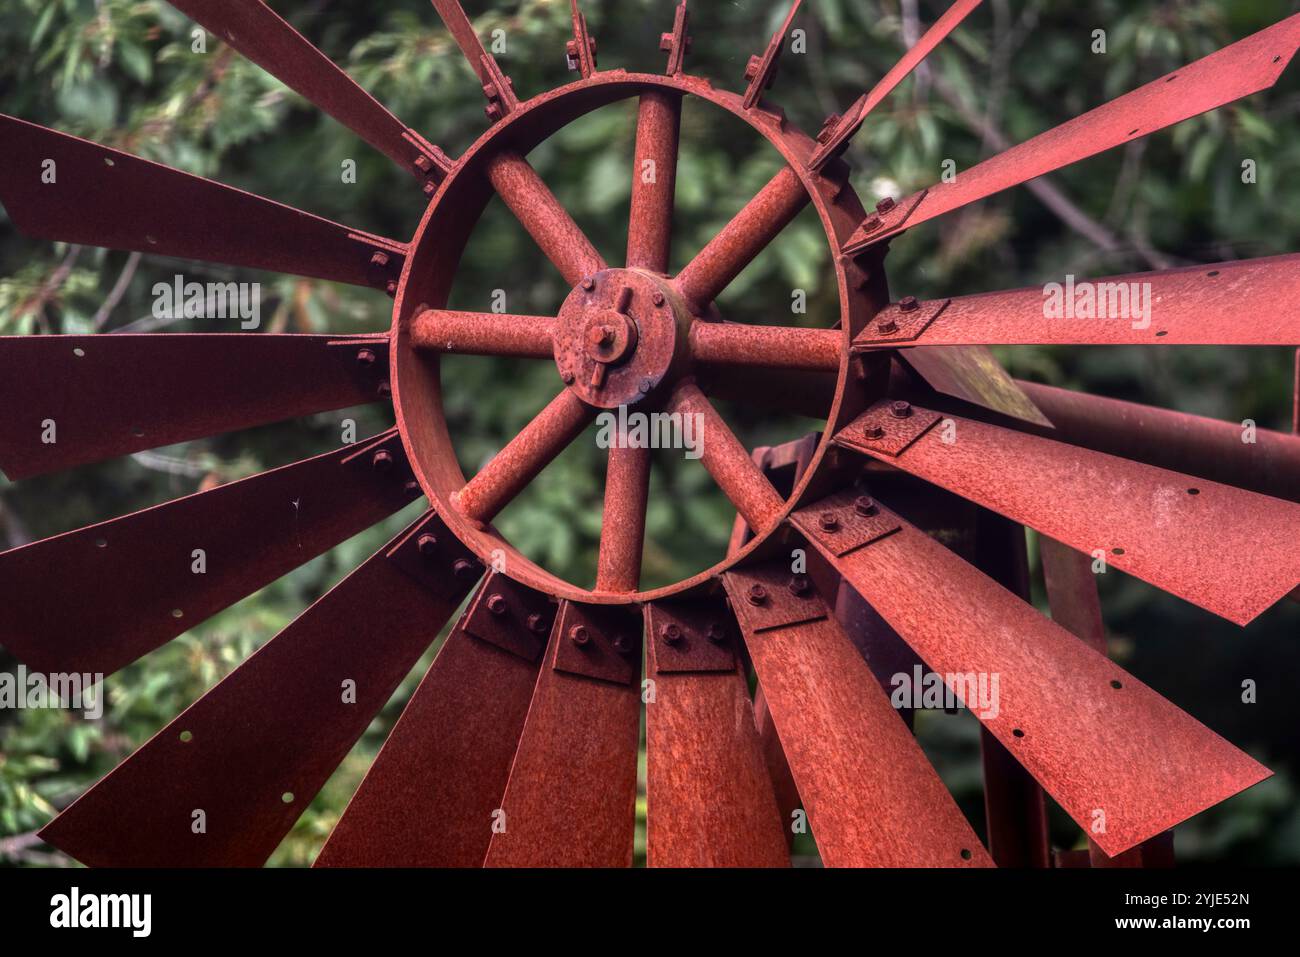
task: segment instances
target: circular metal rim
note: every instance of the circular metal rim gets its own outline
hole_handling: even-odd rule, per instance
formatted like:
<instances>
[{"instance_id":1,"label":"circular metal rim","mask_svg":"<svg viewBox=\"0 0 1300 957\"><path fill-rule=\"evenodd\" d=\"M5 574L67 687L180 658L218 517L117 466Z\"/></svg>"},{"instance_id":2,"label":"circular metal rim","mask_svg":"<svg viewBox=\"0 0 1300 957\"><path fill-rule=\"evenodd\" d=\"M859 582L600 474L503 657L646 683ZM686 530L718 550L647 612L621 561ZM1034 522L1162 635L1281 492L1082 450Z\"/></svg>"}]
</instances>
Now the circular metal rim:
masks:
<instances>
[{"instance_id":1,"label":"circular metal rim","mask_svg":"<svg viewBox=\"0 0 1300 957\"><path fill-rule=\"evenodd\" d=\"M861 268L839 251L865 214L862 205L844 178L831 179L806 167L817 142L777 114L761 109L746 110L740 95L714 88L707 80L689 75L641 74L617 70L601 72L519 103L510 114L490 127L466 152L432 198L411 241L396 295L390 352L392 395L397 425L412 468L430 503L457 538L483 562L521 584L562 599L597 604L643 603L697 591L760 548L781 527L817 477L834 434L843 422L852 335L865 324L870 305L860 291L865 282ZM840 299L841 359L825 431L805 472L772 525L716 565L670 585L646 591L604 592L581 588L543 568L518 551L492 528L469 519L454 504L451 497L467 482L459 466L443 409L439 355L415 349L410 342L410 320L425 308L445 308L465 245L493 193L485 172L486 160L504 148L524 154L572 121L599 108L656 89L696 96L746 122L776 149L801 180L827 236Z\"/></svg>"}]
</instances>

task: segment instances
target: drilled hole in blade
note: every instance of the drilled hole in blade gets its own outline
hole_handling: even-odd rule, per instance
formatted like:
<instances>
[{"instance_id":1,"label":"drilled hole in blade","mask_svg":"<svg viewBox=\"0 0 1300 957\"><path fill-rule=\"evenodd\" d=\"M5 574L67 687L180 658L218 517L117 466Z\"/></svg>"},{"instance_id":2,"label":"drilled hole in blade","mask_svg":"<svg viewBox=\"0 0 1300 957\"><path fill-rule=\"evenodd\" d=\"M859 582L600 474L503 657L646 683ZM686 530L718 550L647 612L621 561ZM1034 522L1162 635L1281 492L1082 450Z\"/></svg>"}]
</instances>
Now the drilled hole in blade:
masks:
<instances>
[{"instance_id":1,"label":"drilled hole in blade","mask_svg":"<svg viewBox=\"0 0 1300 957\"><path fill-rule=\"evenodd\" d=\"M179 733L179 740L184 743L189 743L193 738L192 732L185 730Z\"/></svg>"},{"instance_id":2,"label":"drilled hole in blade","mask_svg":"<svg viewBox=\"0 0 1300 957\"><path fill-rule=\"evenodd\" d=\"M1125 549L1121 547L1117 547L1112 549L1112 553L1115 555L1121 555L1125 554Z\"/></svg>"},{"instance_id":3,"label":"drilled hole in blade","mask_svg":"<svg viewBox=\"0 0 1300 957\"><path fill-rule=\"evenodd\" d=\"M281 796L282 802L287 805L293 803L295 798L292 792L284 792Z\"/></svg>"},{"instance_id":4,"label":"drilled hole in blade","mask_svg":"<svg viewBox=\"0 0 1300 957\"><path fill-rule=\"evenodd\" d=\"M1200 490L1197 488L1189 488L1187 491L1188 495L1195 496L1200 494Z\"/></svg>"},{"instance_id":5,"label":"drilled hole in blade","mask_svg":"<svg viewBox=\"0 0 1300 957\"><path fill-rule=\"evenodd\" d=\"M1217 270L1207 272L1207 277L1216 277L1221 273Z\"/></svg>"},{"instance_id":6,"label":"drilled hole in blade","mask_svg":"<svg viewBox=\"0 0 1300 957\"><path fill-rule=\"evenodd\" d=\"M135 437L139 438L144 436L144 430L140 427L136 426L131 428L131 434Z\"/></svg>"},{"instance_id":7,"label":"drilled hole in blade","mask_svg":"<svg viewBox=\"0 0 1300 957\"><path fill-rule=\"evenodd\" d=\"M74 355L79 358L86 356L85 350L79 347L77 347L72 350Z\"/></svg>"},{"instance_id":8,"label":"drilled hole in blade","mask_svg":"<svg viewBox=\"0 0 1300 957\"><path fill-rule=\"evenodd\" d=\"M1113 689L1118 690L1122 689L1123 685L1119 680L1113 680L1109 683Z\"/></svg>"},{"instance_id":9,"label":"drilled hole in blade","mask_svg":"<svg viewBox=\"0 0 1300 957\"><path fill-rule=\"evenodd\" d=\"M1167 335L1167 331L1160 330L1154 334L1158 337L1163 337Z\"/></svg>"},{"instance_id":10,"label":"drilled hole in blade","mask_svg":"<svg viewBox=\"0 0 1300 957\"><path fill-rule=\"evenodd\" d=\"M171 614L173 618L179 619L183 617L183 611L178 608L171 610Z\"/></svg>"},{"instance_id":11,"label":"drilled hole in blade","mask_svg":"<svg viewBox=\"0 0 1300 957\"><path fill-rule=\"evenodd\" d=\"M115 164L111 157L105 156L104 161L105 165L111 167L115 165Z\"/></svg>"},{"instance_id":12,"label":"drilled hole in blade","mask_svg":"<svg viewBox=\"0 0 1300 957\"><path fill-rule=\"evenodd\" d=\"M972 859L972 851L967 848L963 848L960 852L961 859L968 861Z\"/></svg>"},{"instance_id":13,"label":"drilled hole in blade","mask_svg":"<svg viewBox=\"0 0 1300 957\"><path fill-rule=\"evenodd\" d=\"M100 538L96 538L95 543L96 547L102 549L108 547L108 540L102 537L98 537Z\"/></svg>"},{"instance_id":14,"label":"drilled hole in blade","mask_svg":"<svg viewBox=\"0 0 1300 957\"><path fill-rule=\"evenodd\" d=\"M1012 733L1014 737L1018 738L1022 738L1026 735L1023 730L1019 728L1015 728Z\"/></svg>"}]
</instances>

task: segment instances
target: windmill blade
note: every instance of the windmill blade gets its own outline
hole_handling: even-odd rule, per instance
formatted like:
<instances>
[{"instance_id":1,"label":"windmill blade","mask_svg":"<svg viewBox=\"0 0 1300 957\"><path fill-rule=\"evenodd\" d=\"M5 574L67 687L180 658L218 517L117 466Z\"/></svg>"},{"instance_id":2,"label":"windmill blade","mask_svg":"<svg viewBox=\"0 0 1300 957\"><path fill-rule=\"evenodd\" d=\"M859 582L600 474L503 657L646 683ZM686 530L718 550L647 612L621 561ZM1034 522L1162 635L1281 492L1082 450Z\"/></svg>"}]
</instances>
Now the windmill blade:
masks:
<instances>
[{"instance_id":1,"label":"windmill blade","mask_svg":"<svg viewBox=\"0 0 1300 957\"><path fill-rule=\"evenodd\" d=\"M689 602L663 602L647 607L648 667L655 694L647 703L647 857L651 867L782 867L790 865L784 829L765 762L744 674L736 659L736 626L721 597Z\"/></svg>"},{"instance_id":2,"label":"windmill blade","mask_svg":"<svg viewBox=\"0 0 1300 957\"><path fill-rule=\"evenodd\" d=\"M904 639L1108 855L1116 855L1268 777L1271 772L942 546L878 504L843 492L795 513L794 523L835 568Z\"/></svg>"},{"instance_id":3,"label":"windmill blade","mask_svg":"<svg viewBox=\"0 0 1300 957\"><path fill-rule=\"evenodd\" d=\"M882 216L870 216L845 246L852 252L888 238L903 230L999 192L1274 86L1300 44L1300 13L1286 19L980 163L949 182L940 183L900 201L894 209Z\"/></svg>"},{"instance_id":4,"label":"windmill blade","mask_svg":"<svg viewBox=\"0 0 1300 957\"><path fill-rule=\"evenodd\" d=\"M992 861L907 727L807 576L791 576L787 562L776 562L726 573L724 582L824 863L833 867L895 866L900 867L992 866Z\"/></svg>"},{"instance_id":5,"label":"windmill blade","mask_svg":"<svg viewBox=\"0 0 1300 957\"><path fill-rule=\"evenodd\" d=\"M315 866L370 867L481 867L524 723L556 609L551 599L494 572L482 583L468 611L448 638L315 862Z\"/></svg>"},{"instance_id":6,"label":"windmill blade","mask_svg":"<svg viewBox=\"0 0 1300 957\"><path fill-rule=\"evenodd\" d=\"M45 827L39 836L89 866L259 866L263 864L435 637L474 582L453 577L453 561L462 559L450 533L431 512L366 562ZM433 535L434 547L420 547L419 539Z\"/></svg>"},{"instance_id":7,"label":"windmill blade","mask_svg":"<svg viewBox=\"0 0 1300 957\"><path fill-rule=\"evenodd\" d=\"M641 621L638 613L622 606L587 606L565 601L561 606L552 641L541 668L485 862L490 867L626 867L632 864L640 708Z\"/></svg>"},{"instance_id":8,"label":"windmill blade","mask_svg":"<svg viewBox=\"0 0 1300 957\"><path fill-rule=\"evenodd\" d=\"M174 6L341 123L416 177L438 183L452 166L445 154L408 128L295 29L260 0L168 0Z\"/></svg>"},{"instance_id":9,"label":"windmill blade","mask_svg":"<svg viewBox=\"0 0 1300 957\"><path fill-rule=\"evenodd\" d=\"M5 115L0 115L0 134L6 146L6 161L0 171L0 199L17 229L29 237L228 264L380 288L397 278L407 248L401 243L363 233L294 208L104 146Z\"/></svg>"},{"instance_id":10,"label":"windmill blade","mask_svg":"<svg viewBox=\"0 0 1300 957\"><path fill-rule=\"evenodd\" d=\"M818 169L830 158L842 152L851 138L858 132L867 116L908 76L913 72L954 29L980 4L983 0L956 0L890 71L868 92L862 95L836 124L826 141L818 146L809 162L810 168Z\"/></svg>"},{"instance_id":11,"label":"windmill blade","mask_svg":"<svg viewBox=\"0 0 1300 957\"><path fill-rule=\"evenodd\" d=\"M909 299L884 309L854 342L855 350L894 347L901 344L927 346L1038 344L1102 345L1289 345L1300 341L1300 253L1271 257L1080 281L1071 276L1046 285L921 303ZM927 316L929 322L920 330L904 327L911 315Z\"/></svg>"},{"instance_id":12,"label":"windmill blade","mask_svg":"<svg viewBox=\"0 0 1300 957\"><path fill-rule=\"evenodd\" d=\"M1294 589L1300 581L1300 505L954 415L945 416L903 403L901 419L887 401L874 405L836 436L837 442L960 495L1238 624L1245 625ZM944 428L932 428L944 418Z\"/></svg>"},{"instance_id":13,"label":"windmill blade","mask_svg":"<svg viewBox=\"0 0 1300 957\"><path fill-rule=\"evenodd\" d=\"M396 429L382 437L109 521L0 553L0 644L41 673L112 673L405 506L418 496Z\"/></svg>"},{"instance_id":14,"label":"windmill blade","mask_svg":"<svg viewBox=\"0 0 1300 957\"><path fill-rule=\"evenodd\" d=\"M145 450L307 415L367 404L384 398L388 385L387 336L336 339L315 335L167 333L77 336L0 336L0 404L7 412L0 420L0 467L12 481Z\"/></svg>"}]
</instances>

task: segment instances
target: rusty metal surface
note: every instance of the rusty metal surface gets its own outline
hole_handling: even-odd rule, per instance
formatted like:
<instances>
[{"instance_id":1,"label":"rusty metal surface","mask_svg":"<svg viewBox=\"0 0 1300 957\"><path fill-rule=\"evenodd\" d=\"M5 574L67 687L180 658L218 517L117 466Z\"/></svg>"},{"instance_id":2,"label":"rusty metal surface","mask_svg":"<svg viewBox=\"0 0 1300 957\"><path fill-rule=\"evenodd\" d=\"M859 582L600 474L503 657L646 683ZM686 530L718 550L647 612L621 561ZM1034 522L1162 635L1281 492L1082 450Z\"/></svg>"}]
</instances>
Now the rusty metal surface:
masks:
<instances>
[{"instance_id":1,"label":"rusty metal surface","mask_svg":"<svg viewBox=\"0 0 1300 957\"><path fill-rule=\"evenodd\" d=\"M916 407L904 400L882 400L869 407L837 436L837 440L852 447L891 457L902 453L943 419L941 414Z\"/></svg>"},{"instance_id":2,"label":"rusty metal surface","mask_svg":"<svg viewBox=\"0 0 1300 957\"><path fill-rule=\"evenodd\" d=\"M396 279L406 252L406 245L364 233L282 204L113 149L0 114L0 134L5 144L7 161L0 173L0 199L18 231L30 237L270 270L379 288ZM57 177L54 183L42 183L42 162L53 159ZM387 257L387 264L378 273L370 260L378 253Z\"/></svg>"},{"instance_id":3,"label":"rusty metal surface","mask_svg":"<svg viewBox=\"0 0 1300 957\"><path fill-rule=\"evenodd\" d=\"M472 636L532 663L537 662L546 645L557 615L557 605L550 597L518 584L505 575L492 571L473 599L459 627Z\"/></svg>"},{"instance_id":4,"label":"rusty metal surface","mask_svg":"<svg viewBox=\"0 0 1300 957\"><path fill-rule=\"evenodd\" d=\"M558 635L549 663L557 671L611 683L634 686L640 676L642 659L641 647L643 626L640 612L633 606L606 605L600 606L563 602L557 619Z\"/></svg>"},{"instance_id":5,"label":"rusty metal surface","mask_svg":"<svg viewBox=\"0 0 1300 957\"><path fill-rule=\"evenodd\" d=\"M1107 641L1096 577L1091 568L1093 560L1090 556L1067 546L1046 535L1039 535L1039 551L1045 585L1052 620L1075 635L1093 650L1101 654L1107 654Z\"/></svg>"},{"instance_id":6,"label":"rusty metal surface","mask_svg":"<svg viewBox=\"0 0 1300 957\"><path fill-rule=\"evenodd\" d=\"M544 359L553 357L553 339L556 323L555 317L466 312L446 310L425 310L411 320L411 342L415 347L453 354L487 355Z\"/></svg>"},{"instance_id":7,"label":"rusty metal surface","mask_svg":"<svg viewBox=\"0 0 1300 957\"><path fill-rule=\"evenodd\" d=\"M793 521L932 669L943 675L999 676L998 714L973 713L1074 819L1111 855L1124 851L1270 776L1270 771L908 523L899 532L840 558L823 548L815 516L829 506L845 507L843 494L796 513ZM965 681L949 681L949 686L965 701ZM1104 834L1094 829L1098 810L1104 815Z\"/></svg>"},{"instance_id":8,"label":"rusty metal surface","mask_svg":"<svg viewBox=\"0 0 1300 957\"><path fill-rule=\"evenodd\" d=\"M766 767L746 683L728 646L739 639L722 596L704 602L655 604L647 607L648 675L653 684L653 697L646 702L647 754L647 854L650 867L783 867L789 864L783 825ZM681 670L691 656L707 655L715 649L727 650L727 665ZM709 626L717 626L725 636L721 644L708 636ZM681 635L668 641L663 631L676 625Z\"/></svg>"},{"instance_id":9,"label":"rusty metal surface","mask_svg":"<svg viewBox=\"0 0 1300 957\"><path fill-rule=\"evenodd\" d=\"M936 391L998 413L1036 425L1049 427L1053 425L1034 404L1019 385L1005 370L985 346L955 346L910 349L900 353L901 358L917 372Z\"/></svg>"},{"instance_id":10,"label":"rusty metal surface","mask_svg":"<svg viewBox=\"0 0 1300 957\"><path fill-rule=\"evenodd\" d=\"M652 455L651 448L630 447L625 433L620 435L619 443L609 448L597 565L596 590L606 592L636 592L639 588L645 537Z\"/></svg>"},{"instance_id":11,"label":"rusty metal surface","mask_svg":"<svg viewBox=\"0 0 1300 957\"><path fill-rule=\"evenodd\" d=\"M1020 386L1054 423L1055 431L1038 433L1090 449L1294 501L1300 500L1300 437L1256 427L1253 442L1243 442L1244 423L1224 421L1022 381Z\"/></svg>"},{"instance_id":12,"label":"rusty metal surface","mask_svg":"<svg viewBox=\"0 0 1300 957\"><path fill-rule=\"evenodd\" d=\"M782 24L772 36L762 54L750 57L746 67L744 78L747 84L743 99L744 109L751 109L758 105L760 98L774 83L780 56L794 20L802 4L802 0L794 0Z\"/></svg>"},{"instance_id":13,"label":"rusty metal surface","mask_svg":"<svg viewBox=\"0 0 1300 957\"><path fill-rule=\"evenodd\" d=\"M482 85L484 94L488 101L485 112L490 122L495 122L517 109L518 100L510 80L501 70L496 60L484 47L467 15L457 0L432 0L432 3Z\"/></svg>"},{"instance_id":14,"label":"rusty metal surface","mask_svg":"<svg viewBox=\"0 0 1300 957\"><path fill-rule=\"evenodd\" d=\"M173 5L345 126L421 180L437 184L451 165L447 156L397 119L310 42L260 0L168 0Z\"/></svg>"},{"instance_id":15,"label":"rusty metal surface","mask_svg":"<svg viewBox=\"0 0 1300 957\"><path fill-rule=\"evenodd\" d=\"M641 704L639 685L605 681L577 675L555 668L555 653L570 639L560 626L538 679L502 803L504 829L494 834L484 863L490 867L626 867L632 863L636 792L636 770ZM610 642L611 636L600 633L597 620L578 610L595 641ZM560 615L566 621L574 614L566 601Z\"/></svg>"},{"instance_id":16,"label":"rusty metal surface","mask_svg":"<svg viewBox=\"0 0 1300 957\"><path fill-rule=\"evenodd\" d=\"M945 442L942 430L933 430L900 455L888 458L859 443L853 433L844 433L844 443L1041 532L1139 578L1243 626L1300 584L1300 505L961 417L947 416L955 425L955 441Z\"/></svg>"},{"instance_id":17,"label":"rusty metal surface","mask_svg":"<svg viewBox=\"0 0 1300 957\"><path fill-rule=\"evenodd\" d=\"M690 328L690 343L692 358L701 364L837 372L841 363L844 337L840 331L831 329L801 329L773 326L756 326L737 323L713 323L696 321Z\"/></svg>"},{"instance_id":18,"label":"rusty metal surface","mask_svg":"<svg viewBox=\"0 0 1300 957\"><path fill-rule=\"evenodd\" d=\"M418 498L396 430L373 440L0 554L0 644L29 665L46 673L112 673ZM390 466L381 472L373 464L375 454L387 453Z\"/></svg>"},{"instance_id":19,"label":"rusty metal surface","mask_svg":"<svg viewBox=\"0 0 1300 957\"><path fill-rule=\"evenodd\" d=\"M960 173L956 180L931 186L905 225L911 227L996 193L1271 87L1288 65L1300 43L1300 15L1295 15L1018 145ZM876 231L868 238L873 244L897 234L898 227Z\"/></svg>"},{"instance_id":20,"label":"rusty metal surface","mask_svg":"<svg viewBox=\"0 0 1300 957\"><path fill-rule=\"evenodd\" d=\"M632 178L632 194L627 244L626 265L666 274L670 267L682 97L666 91L648 91L640 98Z\"/></svg>"},{"instance_id":21,"label":"rusty metal surface","mask_svg":"<svg viewBox=\"0 0 1300 957\"><path fill-rule=\"evenodd\" d=\"M1054 277L1062 315L1047 317L1048 294L1043 286L954 298L916 339L918 345L1025 344L1127 345L1290 345L1300 339L1300 255L1289 255L1095 279ZM921 304L929 309L943 305L943 301ZM860 335L854 346L868 342Z\"/></svg>"},{"instance_id":22,"label":"rusty metal surface","mask_svg":"<svg viewBox=\"0 0 1300 957\"><path fill-rule=\"evenodd\" d=\"M170 333L166 334L0 337L0 405L7 413L0 418L0 469L16 480L140 451L306 415L366 404L385 398L387 337L341 339L312 335ZM46 442L47 421L54 424L56 442Z\"/></svg>"},{"instance_id":23,"label":"rusty metal surface","mask_svg":"<svg viewBox=\"0 0 1300 957\"><path fill-rule=\"evenodd\" d=\"M573 33L573 37L566 45L566 63L569 69L579 72L583 78L589 77L597 69L596 41L589 33L587 22L579 7L577 0L571 0L570 5Z\"/></svg>"},{"instance_id":24,"label":"rusty metal surface","mask_svg":"<svg viewBox=\"0 0 1300 957\"><path fill-rule=\"evenodd\" d=\"M890 701L819 597L820 616L799 624L755 632L744 617L739 618L744 637L822 857L826 866L989 866L991 860ZM728 572L724 580L734 609L747 603L751 588L764 582L747 570ZM788 569L773 569L766 575L788 573Z\"/></svg>"},{"instance_id":25,"label":"rusty metal surface","mask_svg":"<svg viewBox=\"0 0 1300 957\"><path fill-rule=\"evenodd\" d=\"M356 570L40 831L43 839L89 866L261 866L440 630L458 604L419 586L386 557L392 549L415 548L419 533L429 528L446 535L445 526L431 515L418 522ZM451 569L430 567L429 576L447 577ZM195 811L202 811L205 829L198 832Z\"/></svg>"},{"instance_id":26,"label":"rusty metal surface","mask_svg":"<svg viewBox=\"0 0 1300 957\"><path fill-rule=\"evenodd\" d=\"M983 0L955 0L944 13L871 90L861 96L844 115L835 121L810 160L809 166L819 167L832 157L842 153L851 138L857 133L867 116L977 7Z\"/></svg>"},{"instance_id":27,"label":"rusty metal surface","mask_svg":"<svg viewBox=\"0 0 1300 957\"><path fill-rule=\"evenodd\" d=\"M873 348L895 347L903 345L915 345L918 339L924 340L924 335L932 323L947 307L951 300L937 300L921 302L912 297L905 297L898 302L891 304L877 313L871 324L865 327L854 337L852 348L855 353Z\"/></svg>"},{"instance_id":28,"label":"rusty metal surface","mask_svg":"<svg viewBox=\"0 0 1300 957\"><path fill-rule=\"evenodd\" d=\"M316 866L481 867L485 857L537 678L539 665L470 635L465 620L450 634L315 862ZM526 620L510 624L520 644L533 640ZM485 602L494 586L485 581L475 599ZM546 602L545 597L533 593L533 601Z\"/></svg>"}]
</instances>

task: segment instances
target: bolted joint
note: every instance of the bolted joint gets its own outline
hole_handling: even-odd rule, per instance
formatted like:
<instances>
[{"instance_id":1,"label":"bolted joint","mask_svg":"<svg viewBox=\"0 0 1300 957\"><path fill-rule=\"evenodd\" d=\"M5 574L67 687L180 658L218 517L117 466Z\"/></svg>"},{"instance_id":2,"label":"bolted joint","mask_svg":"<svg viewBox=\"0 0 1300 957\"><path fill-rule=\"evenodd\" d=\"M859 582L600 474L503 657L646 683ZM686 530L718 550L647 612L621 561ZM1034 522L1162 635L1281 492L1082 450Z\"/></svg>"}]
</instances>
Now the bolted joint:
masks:
<instances>
[{"instance_id":1,"label":"bolted joint","mask_svg":"<svg viewBox=\"0 0 1300 957\"><path fill-rule=\"evenodd\" d=\"M533 613L528 616L526 624L529 630L536 634L542 634L546 632L548 628L548 624L545 618L541 614Z\"/></svg>"},{"instance_id":2,"label":"bolted joint","mask_svg":"<svg viewBox=\"0 0 1300 957\"><path fill-rule=\"evenodd\" d=\"M819 526L823 531L832 532L839 528L839 518L832 512L824 512L819 517L818 522Z\"/></svg>"},{"instance_id":3,"label":"bolted joint","mask_svg":"<svg viewBox=\"0 0 1300 957\"><path fill-rule=\"evenodd\" d=\"M749 589L747 595L747 599L749 603L756 606L760 606L767 602L768 596L766 588L760 584L754 584Z\"/></svg>"},{"instance_id":4,"label":"bolted joint","mask_svg":"<svg viewBox=\"0 0 1300 957\"><path fill-rule=\"evenodd\" d=\"M803 574L797 574L791 577L787 587L791 594L797 597L806 597L812 590L812 583L809 577Z\"/></svg>"},{"instance_id":5,"label":"bolted joint","mask_svg":"<svg viewBox=\"0 0 1300 957\"><path fill-rule=\"evenodd\" d=\"M726 630L719 622L710 622L706 629L706 637L715 644L724 642L726 638Z\"/></svg>"},{"instance_id":6,"label":"bolted joint","mask_svg":"<svg viewBox=\"0 0 1300 957\"><path fill-rule=\"evenodd\" d=\"M371 459L371 465L378 473L385 473L391 470L394 464L394 458L391 452L384 449L380 449L374 453Z\"/></svg>"},{"instance_id":7,"label":"bolted joint","mask_svg":"<svg viewBox=\"0 0 1300 957\"><path fill-rule=\"evenodd\" d=\"M581 624L575 624L569 630L568 637L572 643L579 646L586 646L590 640L590 635L586 627Z\"/></svg>"},{"instance_id":8,"label":"bolted joint","mask_svg":"<svg viewBox=\"0 0 1300 957\"><path fill-rule=\"evenodd\" d=\"M504 595L497 593L493 593L487 598L486 606L489 612L496 616L504 616L508 610L508 603Z\"/></svg>"},{"instance_id":9,"label":"bolted joint","mask_svg":"<svg viewBox=\"0 0 1300 957\"><path fill-rule=\"evenodd\" d=\"M438 542L436 536L430 533L424 533L419 536L417 540L417 547L419 552L424 558L433 558L437 553Z\"/></svg>"},{"instance_id":10,"label":"bolted joint","mask_svg":"<svg viewBox=\"0 0 1300 957\"><path fill-rule=\"evenodd\" d=\"M900 310L906 313L914 312L919 309L920 304L915 296L907 296L899 301L899 306Z\"/></svg>"},{"instance_id":11,"label":"bolted joint","mask_svg":"<svg viewBox=\"0 0 1300 957\"><path fill-rule=\"evenodd\" d=\"M901 400L891 402L890 409L890 414L896 418L903 419L908 418L913 414L913 410L909 402Z\"/></svg>"},{"instance_id":12,"label":"bolted joint","mask_svg":"<svg viewBox=\"0 0 1300 957\"><path fill-rule=\"evenodd\" d=\"M873 499L867 496L858 496L854 502L854 507L857 514L864 517L870 517L876 515L879 509Z\"/></svg>"},{"instance_id":13,"label":"bolted joint","mask_svg":"<svg viewBox=\"0 0 1300 957\"><path fill-rule=\"evenodd\" d=\"M663 626L661 630L661 636L667 643L672 644L679 643L683 636L681 628L676 623L668 623Z\"/></svg>"},{"instance_id":14,"label":"bolted joint","mask_svg":"<svg viewBox=\"0 0 1300 957\"><path fill-rule=\"evenodd\" d=\"M458 580L463 582L471 580L476 577L478 573L474 563L465 559L457 559L453 564L453 576Z\"/></svg>"}]
</instances>

